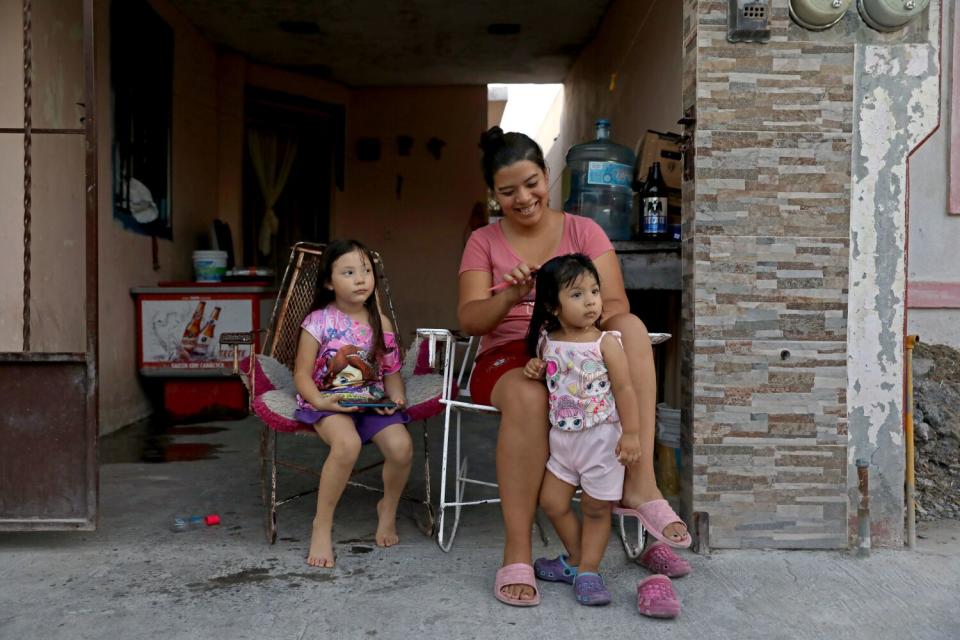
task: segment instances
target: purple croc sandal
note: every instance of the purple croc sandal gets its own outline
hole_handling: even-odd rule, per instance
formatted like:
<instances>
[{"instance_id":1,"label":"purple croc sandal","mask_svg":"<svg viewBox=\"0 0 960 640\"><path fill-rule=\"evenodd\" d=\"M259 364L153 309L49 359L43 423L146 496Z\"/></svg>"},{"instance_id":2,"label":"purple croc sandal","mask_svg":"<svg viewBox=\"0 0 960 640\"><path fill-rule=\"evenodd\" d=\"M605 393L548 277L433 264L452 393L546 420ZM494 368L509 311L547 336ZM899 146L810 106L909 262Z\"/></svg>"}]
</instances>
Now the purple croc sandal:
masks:
<instances>
[{"instance_id":1,"label":"purple croc sandal","mask_svg":"<svg viewBox=\"0 0 960 640\"><path fill-rule=\"evenodd\" d=\"M574 580L573 584L575 597L579 603L588 606L601 606L609 604L612 600L612 596L606 587L601 576L595 573L579 573Z\"/></svg>"},{"instance_id":2,"label":"purple croc sandal","mask_svg":"<svg viewBox=\"0 0 960 640\"><path fill-rule=\"evenodd\" d=\"M534 563L534 568L537 578L545 581L558 582L564 582L572 585L577 575L577 568L570 566L567 562L568 557L563 554L554 559L538 558Z\"/></svg>"}]
</instances>

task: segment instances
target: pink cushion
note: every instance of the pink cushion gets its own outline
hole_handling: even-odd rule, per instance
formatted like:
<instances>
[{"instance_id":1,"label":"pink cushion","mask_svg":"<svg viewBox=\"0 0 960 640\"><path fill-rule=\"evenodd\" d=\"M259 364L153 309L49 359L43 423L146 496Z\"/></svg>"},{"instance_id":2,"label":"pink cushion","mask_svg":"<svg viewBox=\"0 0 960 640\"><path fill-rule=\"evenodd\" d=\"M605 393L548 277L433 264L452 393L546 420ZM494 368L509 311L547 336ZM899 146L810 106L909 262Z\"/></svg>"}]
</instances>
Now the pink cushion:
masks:
<instances>
[{"instance_id":1,"label":"pink cushion","mask_svg":"<svg viewBox=\"0 0 960 640\"><path fill-rule=\"evenodd\" d=\"M260 355L256 357L253 374L256 394L251 404L254 412L269 428L279 432L313 432L312 427L296 420L293 415L297 408L296 393L291 374L283 365L271 358ZM412 421L426 420L443 412L443 406L440 402L442 382L442 375L433 372L428 363L428 345L424 341L418 346L417 361L412 374L405 378L408 406L406 410ZM248 366L249 358L240 363L245 371ZM451 397L457 396L454 382L454 392Z\"/></svg>"}]
</instances>

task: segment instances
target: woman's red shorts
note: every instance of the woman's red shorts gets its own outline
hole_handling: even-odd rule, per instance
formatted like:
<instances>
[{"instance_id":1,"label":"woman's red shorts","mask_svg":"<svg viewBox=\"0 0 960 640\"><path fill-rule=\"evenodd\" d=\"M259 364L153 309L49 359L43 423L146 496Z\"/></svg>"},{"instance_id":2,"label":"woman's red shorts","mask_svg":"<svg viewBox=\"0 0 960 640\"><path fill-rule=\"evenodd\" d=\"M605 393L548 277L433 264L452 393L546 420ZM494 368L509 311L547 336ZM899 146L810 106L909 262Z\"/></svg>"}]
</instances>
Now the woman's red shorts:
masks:
<instances>
[{"instance_id":1,"label":"woman's red shorts","mask_svg":"<svg viewBox=\"0 0 960 640\"><path fill-rule=\"evenodd\" d=\"M501 345L483 353L476 359L470 385L471 401L477 404L490 405L492 392L499 379L508 371L518 368L523 368L530 359L524 340L516 340Z\"/></svg>"}]
</instances>

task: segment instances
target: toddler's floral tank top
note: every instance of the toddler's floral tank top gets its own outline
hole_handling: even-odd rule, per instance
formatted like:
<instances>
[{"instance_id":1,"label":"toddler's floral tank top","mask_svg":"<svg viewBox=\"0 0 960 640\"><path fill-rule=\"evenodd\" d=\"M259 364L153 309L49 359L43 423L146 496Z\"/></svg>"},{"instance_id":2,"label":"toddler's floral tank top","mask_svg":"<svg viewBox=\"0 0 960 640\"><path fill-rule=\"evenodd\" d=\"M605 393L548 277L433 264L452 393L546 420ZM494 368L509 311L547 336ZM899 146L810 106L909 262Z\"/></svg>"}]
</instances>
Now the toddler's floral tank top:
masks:
<instances>
[{"instance_id":1,"label":"toddler's floral tank top","mask_svg":"<svg viewBox=\"0 0 960 640\"><path fill-rule=\"evenodd\" d=\"M604 423L615 423L619 421L609 378L600 349L600 343L605 335L609 334L620 340L620 333L615 331L603 332L596 342L587 343L555 341L546 336L542 339L540 352L546 366L546 381L549 393L549 417L552 427L565 431L579 431Z\"/></svg>"}]
</instances>

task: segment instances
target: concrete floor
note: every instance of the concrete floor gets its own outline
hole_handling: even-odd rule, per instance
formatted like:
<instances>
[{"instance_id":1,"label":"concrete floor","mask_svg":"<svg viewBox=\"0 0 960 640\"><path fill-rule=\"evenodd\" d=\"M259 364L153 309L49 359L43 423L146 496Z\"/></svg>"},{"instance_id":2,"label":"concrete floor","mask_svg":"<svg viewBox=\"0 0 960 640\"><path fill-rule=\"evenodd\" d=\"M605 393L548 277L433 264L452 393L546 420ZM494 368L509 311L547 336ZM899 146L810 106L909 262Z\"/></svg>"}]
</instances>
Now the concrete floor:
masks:
<instances>
[{"instance_id":1,"label":"concrete floor","mask_svg":"<svg viewBox=\"0 0 960 640\"><path fill-rule=\"evenodd\" d=\"M249 420L178 427L161 435L147 433L142 425L103 440L100 527L95 533L0 534L0 638L453 638L550 637L739 638L959 638L956 610L960 597L960 522L945 522L923 529L918 551L876 551L864 561L844 552L719 551L709 556L690 556L695 573L674 583L685 609L677 621L656 621L640 617L635 610L635 584L647 571L627 562L613 537L603 569L616 601L609 607L593 609L576 605L566 585L542 584L543 605L530 609L510 608L491 596L493 576L500 560L502 533L497 506L476 507L465 512L462 530L448 555L417 531L407 507L399 524L402 544L386 551L373 546L375 494L348 488L336 518L338 565L334 571L312 569L304 564L314 497L310 496L280 509L280 539L273 547L264 544L257 472L257 422ZM176 534L168 530L173 513L220 513L222 526ZM492 461L493 428L481 425L470 429L474 462ZM536 543L536 555L555 555L560 549L554 537L547 549ZM431 424L435 451L440 450L439 425ZM310 445L300 455L319 457L321 449ZM313 481L296 479L288 486L307 489ZM415 491L423 486L416 474L411 483Z\"/></svg>"}]
</instances>

